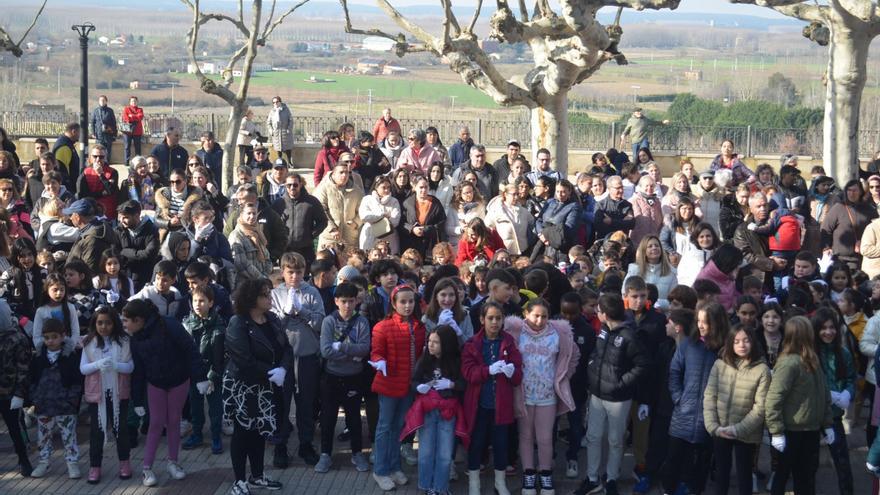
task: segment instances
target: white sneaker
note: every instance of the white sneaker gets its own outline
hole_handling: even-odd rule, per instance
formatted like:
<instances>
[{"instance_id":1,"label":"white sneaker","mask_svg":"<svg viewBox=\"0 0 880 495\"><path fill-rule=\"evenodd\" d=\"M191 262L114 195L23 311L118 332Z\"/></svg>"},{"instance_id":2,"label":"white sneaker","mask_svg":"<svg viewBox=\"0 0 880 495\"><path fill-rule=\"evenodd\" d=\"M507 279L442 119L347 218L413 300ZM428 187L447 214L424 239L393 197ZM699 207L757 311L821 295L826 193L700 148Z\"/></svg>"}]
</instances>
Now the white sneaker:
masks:
<instances>
[{"instance_id":1,"label":"white sneaker","mask_svg":"<svg viewBox=\"0 0 880 495\"><path fill-rule=\"evenodd\" d=\"M408 484L408 479L405 474L401 471L396 471L391 474L390 477L395 484L400 486Z\"/></svg>"},{"instance_id":2,"label":"white sneaker","mask_svg":"<svg viewBox=\"0 0 880 495\"><path fill-rule=\"evenodd\" d=\"M393 480L388 476L381 476L373 473L373 477L379 487L383 491L389 491L394 490L396 486Z\"/></svg>"},{"instance_id":3,"label":"white sneaker","mask_svg":"<svg viewBox=\"0 0 880 495\"><path fill-rule=\"evenodd\" d=\"M67 462L68 475L69 479L80 479L82 476L80 468L77 462Z\"/></svg>"},{"instance_id":4,"label":"white sneaker","mask_svg":"<svg viewBox=\"0 0 880 495\"><path fill-rule=\"evenodd\" d=\"M157 485L158 481L156 476L152 469L143 469L143 479L142 484L147 487L152 487Z\"/></svg>"},{"instance_id":5,"label":"white sneaker","mask_svg":"<svg viewBox=\"0 0 880 495\"><path fill-rule=\"evenodd\" d=\"M180 425L180 433L181 437L184 437L188 435L192 430L192 425L189 421L185 420L181 420Z\"/></svg>"},{"instance_id":6,"label":"white sneaker","mask_svg":"<svg viewBox=\"0 0 880 495\"><path fill-rule=\"evenodd\" d=\"M573 479L578 477L578 462L575 460L569 460L567 463L566 473L565 474L566 478Z\"/></svg>"},{"instance_id":7,"label":"white sneaker","mask_svg":"<svg viewBox=\"0 0 880 495\"><path fill-rule=\"evenodd\" d=\"M249 487L246 481L238 480L232 486L230 491L230 495L251 495Z\"/></svg>"},{"instance_id":8,"label":"white sneaker","mask_svg":"<svg viewBox=\"0 0 880 495\"><path fill-rule=\"evenodd\" d=\"M169 461L167 465L167 471L172 478L176 480L183 480L186 476L186 472L175 462Z\"/></svg>"},{"instance_id":9,"label":"white sneaker","mask_svg":"<svg viewBox=\"0 0 880 495\"><path fill-rule=\"evenodd\" d=\"M48 461L39 461L32 471L31 477L36 478L40 478L44 477L47 473L50 465Z\"/></svg>"},{"instance_id":10,"label":"white sneaker","mask_svg":"<svg viewBox=\"0 0 880 495\"><path fill-rule=\"evenodd\" d=\"M224 419L222 423L222 431L223 435L227 436L231 436L232 435L234 431L234 427L233 422L231 419L227 420L228 419Z\"/></svg>"}]
</instances>

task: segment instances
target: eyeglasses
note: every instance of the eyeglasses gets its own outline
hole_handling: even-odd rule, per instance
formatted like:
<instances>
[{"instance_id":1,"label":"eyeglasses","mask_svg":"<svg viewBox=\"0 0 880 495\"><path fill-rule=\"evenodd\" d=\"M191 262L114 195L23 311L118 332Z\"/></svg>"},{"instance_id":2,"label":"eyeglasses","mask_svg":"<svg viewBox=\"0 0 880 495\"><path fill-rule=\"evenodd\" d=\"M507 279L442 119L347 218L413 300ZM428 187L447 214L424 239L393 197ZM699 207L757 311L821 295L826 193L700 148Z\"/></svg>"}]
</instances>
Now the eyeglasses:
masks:
<instances>
[{"instance_id":1,"label":"eyeglasses","mask_svg":"<svg viewBox=\"0 0 880 495\"><path fill-rule=\"evenodd\" d=\"M702 180L714 180L714 178L712 177L701 177Z\"/></svg>"},{"instance_id":2,"label":"eyeglasses","mask_svg":"<svg viewBox=\"0 0 880 495\"><path fill-rule=\"evenodd\" d=\"M298 183L290 183L286 184L286 187L291 189L295 189L300 187L300 184Z\"/></svg>"},{"instance_id":3,"label":"eyeglasses","mask_svg":"<svg viewBox=\"0 0 880 495\"><path fill-rule=\"evenodd\" d=\"M184 183L185 181L181 179L176 179L178 180L170 180L169 182L176 185L177 184Z\"/></svg>"},{"instance_id":4,"label":"eyeglasses","mask_svg":"<svg viewBox=\"0 0 880 495\"><path fill-rule=\"evenodd\" d=\"M106 157L106 155L92 155L90 156L94 159L105 159Z\"/></svg>"},{"instance_id":5,"label":"eyeglasses","mask_svg":"<svg viewBox=\"0 0 880 495\"><path fill-rule=\"evenodd\" d=\"M11 188L6 187L4 188L0 188L0 192L13 192L13 189Z\"/></svg>"}]
</instances>

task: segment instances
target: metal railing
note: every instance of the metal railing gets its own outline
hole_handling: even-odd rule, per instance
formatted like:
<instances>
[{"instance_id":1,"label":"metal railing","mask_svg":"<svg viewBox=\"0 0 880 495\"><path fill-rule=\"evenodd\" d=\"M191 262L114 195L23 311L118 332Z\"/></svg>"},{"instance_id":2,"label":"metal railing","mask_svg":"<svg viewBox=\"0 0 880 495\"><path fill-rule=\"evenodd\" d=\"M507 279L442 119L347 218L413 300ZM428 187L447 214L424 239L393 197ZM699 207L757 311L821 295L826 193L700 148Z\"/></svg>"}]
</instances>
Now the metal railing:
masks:
<instances>
[{"instance_id":1,"label":"metal railing","mask_svg":"<svg viewBox=\"0 0 880 495\"><path fill-rule=\"evenodd\" d=\"M750 126L727 127L656 125L650 129L649 138L652 151L679 154L717 153L723 139L732 139L738 152L743 156L774 155L785 153L822 157L822 126L803 129L754 128ZM509 140L516 139L525 145L530 142L531 130L528 120L468 119L433 119L427 118L401 119L403 133L412 128L436 127L448 147L454 142L461 126L468 126L475 141L488 146L505 146ZM228 113L205 113L148 114L144 123L145 136L156 141L160 140L166 130L172 127L181 129L184 141L197 141L203 131L211 130L221 140L227 129ZM62 111L32 111L24 112L0 111L0 125L13 137L56 137L68 122L79 122L78 113ZM341 124L349 121L359 130L371 130L376 119L329 113L321 115L294 115L294 142L317 143L325 131L338 129ZM584 123L576 122L569 125L568 140L569 150L601 150L620 146L621 126L617 123ZM871 156L880 145L880 129L859 130L860 156ZM266 115L255 115L254 120L265 134Z\"/></svg>"}]
</instances>

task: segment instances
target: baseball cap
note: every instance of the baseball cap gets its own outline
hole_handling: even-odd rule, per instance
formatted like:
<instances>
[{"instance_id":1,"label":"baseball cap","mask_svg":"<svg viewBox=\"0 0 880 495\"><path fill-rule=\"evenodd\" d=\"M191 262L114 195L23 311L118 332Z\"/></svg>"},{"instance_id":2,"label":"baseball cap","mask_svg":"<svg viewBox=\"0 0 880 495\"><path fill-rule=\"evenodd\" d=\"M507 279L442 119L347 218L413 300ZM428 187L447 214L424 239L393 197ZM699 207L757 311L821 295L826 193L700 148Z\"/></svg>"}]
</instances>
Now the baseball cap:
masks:
<instances>
[{"instance_id":1,"label":"baseball cap","mask_svg":"<svg viewBox=\"0 0 880 495\"><path fill-rule=\"evenodd\" d=\"M74 201L69 207L63 209L62 212L65 215L77 214L84 215L94 215L96 211L95 201L89 198L85 198Z\"/></svg>"}]
</instances>

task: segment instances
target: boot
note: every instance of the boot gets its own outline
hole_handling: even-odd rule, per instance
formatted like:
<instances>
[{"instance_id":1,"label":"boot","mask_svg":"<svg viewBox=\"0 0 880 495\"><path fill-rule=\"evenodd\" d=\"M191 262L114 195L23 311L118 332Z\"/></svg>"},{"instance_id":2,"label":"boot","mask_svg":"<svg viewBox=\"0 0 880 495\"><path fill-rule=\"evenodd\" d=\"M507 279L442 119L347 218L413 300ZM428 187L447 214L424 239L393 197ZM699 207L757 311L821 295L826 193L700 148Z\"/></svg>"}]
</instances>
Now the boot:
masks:
<instances>
[{"instance_id":1,"label":"boot","mask_svg":"<svg viewBox=\"0 0 880 495\"><path fill-rule=\"evenodd\" d=\"M548 470L546 471L541 471L539 477L541 491L541 495L555 495L555 491L553 483L552 472Z\"/></svg>"},{"instance_id":2,"label":"boot","mask_svg":"<svg viewBox=\"0 0 880 495\"><path fill-rule=\"evenodd\" d=\"M20 458L20 474L24 477L30 477L33 470L33 468L27 456L25 456Z\"/></svg>"},{"instance_id":3,"label":"boot","mask_svg":"<svg viewBox=\"0 0 880 495\"><path fill-rule=\"evenodd\" d=\"M528 470L524 470L523 477L521 495L537 495L536 484L537 486L537 473L533 468Z\"/></svg>"},{"instance_id":4,"label":"boot","mask_svg":"<svg viewBox=\"0 0 880 495\"><path fill-rule=\"evenodd\" d=\"M506 470L494 470L494 475L495 479L494 486L496 495L511 495L506 484Z\"/></svg>"},{"instance_id":5,"label":"boot","mask_svg":"<svg viewBox=\"0 0 880 495\"><path fill-rule=\"evenodd\" d=\"M480 474L480 470L470 470L467 472L468 478L468 495L481 495Z\"/></svg>"}]
</instances>

